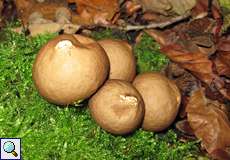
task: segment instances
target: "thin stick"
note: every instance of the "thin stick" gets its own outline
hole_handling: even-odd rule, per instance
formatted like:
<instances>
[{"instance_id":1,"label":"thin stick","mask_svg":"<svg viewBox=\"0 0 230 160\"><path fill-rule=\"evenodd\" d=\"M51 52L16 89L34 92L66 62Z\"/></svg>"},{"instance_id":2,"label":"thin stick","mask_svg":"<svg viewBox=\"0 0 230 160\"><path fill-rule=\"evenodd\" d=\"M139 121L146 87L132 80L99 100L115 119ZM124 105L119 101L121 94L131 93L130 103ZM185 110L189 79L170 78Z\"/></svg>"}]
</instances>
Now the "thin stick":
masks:
<instances>
[{"instance_id":1,"label":"thin stick","mask_svg":"<svg viewBox=\"0 0 230 160\"><path fill-rule=\"evenodd\" d=\"M133 25L122 26L112 25L99 25L99 27L103 27L107 28L116 29L127 31L136 30L151 29L156 28L163 28L172 24L188 18L191 15L190 12L188 12L183 15L172 18L170 20L163 22L157 23L153 23L146 25L135 25L137 26Z\"/></svg>"}]
</instances>

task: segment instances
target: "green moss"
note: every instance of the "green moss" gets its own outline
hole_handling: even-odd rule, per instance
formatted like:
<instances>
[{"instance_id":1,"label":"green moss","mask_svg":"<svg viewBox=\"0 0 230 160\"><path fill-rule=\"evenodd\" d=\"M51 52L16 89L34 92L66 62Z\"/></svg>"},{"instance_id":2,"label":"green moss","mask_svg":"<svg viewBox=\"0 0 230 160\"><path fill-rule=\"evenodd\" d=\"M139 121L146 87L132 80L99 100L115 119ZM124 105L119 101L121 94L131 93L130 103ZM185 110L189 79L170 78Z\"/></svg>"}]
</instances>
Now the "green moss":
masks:
<instances>
[{"instance_id":1,"label":"green moss","mask_svg":"<svg viewBox=\"0 0 230 160\"><path fill-rule=\"evenodd\" d=\"M50 39L56 35L44 35L33 38L26 37L22 34L17 34L6 30L0 34L4 34L0 43L0 137L17 137L22 138L22 150L24 159L42 159L94 159L99 160L106 159L110 160L117 159L148 159L163 160L174 159L176 160L192 158L196 159L198 152L197 142L192 142L184 143L177 140L177 135L171 130L161 135L143 131L140 129L131 135L125 137L112 135L107 133L98 127L92 119L86 106L82 107L63 108L49 103L39 96L33 84L31 70L34 59L39 49ZM138 55L142 53L151 53L143 50L138 45L137 49L142 51L137 51ZM142 43L146 45L151 42ZM149 58L155 58L150 55ZM146 63L148 57L145 57Z\"/></svg>"},{"instance_id":2,"label":"green moss","mask_svg":"<svg viewBox=\"0 0 230 160\"><path fill-rule=\"evenodd\" d=\"M128 40L130 38L125 32L117 30L107 29L99 29L99 31L93 31L91 35L91 37L92 37L97 40L99 40L107 38L120 39L124 40Z\"/></svg>"},{"instance_id":3,"label":"green moss","mask_svg":"<svg viewBox=\"0 0 230 160\"><path fill-rule=\"evenodd\" d=\"M170 60L160 52L160 48L159 44L154 41L153 38L148 35L144 33L141 40L138 44L134 46L134 49L135 55L137 59L137 72L140 73L148 71L160 71L169 61ZM119 33L115 32L110 29L106 29L99 32L95 32L95 30L92 34L92 37L98 40L105 38L109 38L120 39L128 40L131 38L126 34L121 32Z\"/></svg>"},{"instance_id":4,"label":"green moss","mask_svg":"<svg viewBox=\"0 0 230 160\"><path fill-rule=\"evenodd\" d=\"M223 16L223 22L222 31L223 33L227 31L229 29L230 25L230 1L228 0L219 0L219 1L221 8Z\"/></svg>"},{"instance_id":5,"label":"green moss","mask_svg":"<svg viewBox=\"0 0 230 160\"><path fill-rule=\"evenodd\" d=\"M230 9L230 1L228 0L219 0L220 5L221 7L225 7Z\"/></svg>"},{"instance_id":6,"label":"green moss","mask_svg":"<svg viewBox=\"0 0 230 160\"><path fill-rule=\"evenodd\" d=\"M141 41L136 45L134 49L137 59L137 69L139 73L145 72L148 71L160 71L169 61L170 60L160 52L160 47L153 39L153 38L146 34L145 33L142 37Z\"/></svg>"}]
</instances>

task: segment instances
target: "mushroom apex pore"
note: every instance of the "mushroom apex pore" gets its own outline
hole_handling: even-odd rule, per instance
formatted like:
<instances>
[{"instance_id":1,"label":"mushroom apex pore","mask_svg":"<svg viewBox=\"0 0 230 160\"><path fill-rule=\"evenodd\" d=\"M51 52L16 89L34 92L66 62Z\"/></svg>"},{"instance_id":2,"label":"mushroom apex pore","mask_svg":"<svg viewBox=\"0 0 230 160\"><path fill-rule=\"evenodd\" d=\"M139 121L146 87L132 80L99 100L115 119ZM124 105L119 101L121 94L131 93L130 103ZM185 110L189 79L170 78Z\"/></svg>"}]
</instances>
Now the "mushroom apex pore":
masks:
<instances>
[{"instance_id":1,"label":"mushroom apex pore","mask_svg":"<svg viewBox=\"0 0 230 160\"><path fill-rule=\"evenodd\" d=\"M121 101L125 103L127 103L131 105L136 106L138 103L138 101L136 97L134 96L128 96L120 95Z\"/></svg>"},{"instance_id":2,"label":"mushroom apex pore","mask_svg":"<svg viewBox=\"0 0 230 160\"><path fill-rule=\"evenodd\" d=\"M69 40L62 40L56 44L55 49L59 50L62 49L67 49L73 46L72 42Z\"/></svg>"}]
</instances>

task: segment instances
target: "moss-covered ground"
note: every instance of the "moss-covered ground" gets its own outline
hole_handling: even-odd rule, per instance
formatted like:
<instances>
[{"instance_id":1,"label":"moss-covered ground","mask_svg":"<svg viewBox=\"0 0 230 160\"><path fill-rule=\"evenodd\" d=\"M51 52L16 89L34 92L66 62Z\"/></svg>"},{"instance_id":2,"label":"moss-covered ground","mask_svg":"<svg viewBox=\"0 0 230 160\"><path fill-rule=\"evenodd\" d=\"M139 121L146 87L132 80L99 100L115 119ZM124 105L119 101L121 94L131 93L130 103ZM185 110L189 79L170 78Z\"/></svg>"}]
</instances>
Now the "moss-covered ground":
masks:
<instances>
[{"instance_id":1,"label":"moss-covered ground","mask_svg":"<svg viewBox=\"0 0 230 160\"><path fill-rule=\"evenodd\" d=\"M93 159L98 160L109 159L107 160L120 159L143 159L166 160L197 159L198 152L197 142L188 142L184 143L179 141L176 134L173 130L169 130L164 133L157 134L143 131L140 129L128 136L114 136L102 130L92 119L87 108L87 102L83 106L73 107L65 107L65 108L48 103L44 99L40 97L33 84L31 71L33 62L38 51L47 41L57 35L44 35L31 38L27 37L23 34L13 33L7 29L0 32L0 137L18 137L22 139L22 152L24 160L46 160L50 159L54 160L58 159L67 160L84 159L89 160ZM152 39L145 35L140 44L134 47L138 60L138 68L139 72L150 70L159 70L168 60L158 52L158 46L154 43ZM105 36L111 36L107 30ZM93 35L104 35L102 33Z\"/></svg>"}]
</instances>

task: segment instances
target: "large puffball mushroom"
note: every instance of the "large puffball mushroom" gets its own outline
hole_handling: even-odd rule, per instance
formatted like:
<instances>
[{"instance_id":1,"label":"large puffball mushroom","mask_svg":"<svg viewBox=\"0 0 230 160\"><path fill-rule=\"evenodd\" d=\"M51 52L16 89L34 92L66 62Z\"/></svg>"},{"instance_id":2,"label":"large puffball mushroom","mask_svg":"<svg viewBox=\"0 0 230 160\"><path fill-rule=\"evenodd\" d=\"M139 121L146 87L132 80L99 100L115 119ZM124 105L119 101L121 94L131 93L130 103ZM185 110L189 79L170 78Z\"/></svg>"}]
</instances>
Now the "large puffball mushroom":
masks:
<instances>
[{"instance_id":1,"label":"large puffball mushroom","mask_svg":"<svg viewBox=\"0 0 230 160\"><path fill-rule=\"evenodd\" d=\"M176 117L178 112L181 99L181 96L179 90L176 85L175 83L159 73L148 72L150 73L146 73L140 74L134 79L133 84L142 96L145 104L145 114L142 126L143 129L149 131L155 131L155 132L164 130L165 129L170 126L170 124L174 121Z\"/></svg>"},{"instance_id":2,"label":"large puffball mushroom","mask_svg":"<svg viewBox=\"0 0 230 160\"><path fill-rule=\"evenodd\" d=\"M101 46L97 42L90 38L79 35L68 35L64 34L57 37L47 43L39 52L34 63L33 68L33 78L35 85L41 96L45 98L49 102L61 105L66 105L83 100L89 97L103 84L107 77L109 72L109 61L107 56L105 52Z\"/></svg>"},{"instance_id":3,"label":"large puffball mushroom","mask_svg":"<svg viewBox=\"0 0 230 160\"><path fill-rule=\"evenodd\" d=\"M143 100L140 94L131 83L121 80L108 80L97 92L89 101L89 106L90 112L93 118L99 126L100 126L105 130L109 132L114 134L121 135L127 134L132 132L141 125L143 119L144 113L144 105Z\"/></svg>"},{"instance_id":4,"label":"large puffball mushroom","mask_svg":"<svg viewBox=\"0 0 230 160\"><path fill-rule=\"evenodd\" d=\"M105 50L109 58L110 64L110 70L109 79L116 79L125 80L131 82L135 78L136 72L136 60L132 50L132 48L126 41L110 39L99 40L98 42Z\"/></svg>"}]
</instances>

